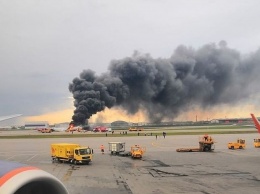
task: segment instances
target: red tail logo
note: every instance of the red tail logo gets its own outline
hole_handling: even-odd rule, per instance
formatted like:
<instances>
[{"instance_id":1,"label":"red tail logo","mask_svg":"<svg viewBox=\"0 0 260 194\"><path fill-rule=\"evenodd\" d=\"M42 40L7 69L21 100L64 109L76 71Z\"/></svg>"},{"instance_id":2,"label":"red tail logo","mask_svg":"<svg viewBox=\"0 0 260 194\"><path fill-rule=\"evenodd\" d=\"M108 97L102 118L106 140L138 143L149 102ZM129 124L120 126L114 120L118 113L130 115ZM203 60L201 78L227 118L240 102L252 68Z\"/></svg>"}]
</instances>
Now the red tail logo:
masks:
<instances>
[{"instance_id":1,"label":"red tail logo","mask_svg":"<svg viewBox=\"0 0 260 194\"><path fill-rule=\"evenodd\" d=\"M251 116L256 128L260 134L260 124L258 120L254 115L255 114L251 114Z\"/></svg>"}]
</instances>

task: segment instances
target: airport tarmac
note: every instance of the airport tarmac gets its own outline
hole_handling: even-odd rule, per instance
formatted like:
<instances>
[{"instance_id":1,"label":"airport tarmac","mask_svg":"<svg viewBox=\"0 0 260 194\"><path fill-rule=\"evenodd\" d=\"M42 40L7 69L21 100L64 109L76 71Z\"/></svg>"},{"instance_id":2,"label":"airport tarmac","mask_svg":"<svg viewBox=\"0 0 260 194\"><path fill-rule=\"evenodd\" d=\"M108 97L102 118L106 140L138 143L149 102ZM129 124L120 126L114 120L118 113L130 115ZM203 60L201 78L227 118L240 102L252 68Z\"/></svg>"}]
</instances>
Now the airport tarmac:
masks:
<instances>
[{"instance_id":1,"label":"airport tarmac","mask_svg":"<svg viewBox=\"0 0 260 194\"><path fill-rule=\"evenodd\" d=\"M176 152L176 148L187 147L198 147L199 135L184 135L166 136L165 140L161 135L156 140L155 136L117 137L73 138L13 139L1 139L0 144L0 160L14 161L38 167L52 174L62 181L68 190L70 194L141 194L173 194L188 193L186 194L227 193L243 193L258 194L260 190L260 148L253 148L253 138L259 138L259 134L254 133L252 134L240 134L212 135L215 140L215 151L210 153L202 152L180 153ZM89 165L75 165L64 163L52 163L50 153L50 143L63 143L65 142L72 143L78 143L82 145L88 145L94 149L94 157L93 162ZM112 156L108 150L108 142L119 141L126 143L126 150L130 150L130 145L139 144L145 146L147 150L142 160L134 159L128 157ZM227 143L231 141L235 141L238 137L246 139L246 150L231 150L227 149ZM101 144L105 144L105 154L102 155L99 149Z\"/></svg>"}]
</instances>

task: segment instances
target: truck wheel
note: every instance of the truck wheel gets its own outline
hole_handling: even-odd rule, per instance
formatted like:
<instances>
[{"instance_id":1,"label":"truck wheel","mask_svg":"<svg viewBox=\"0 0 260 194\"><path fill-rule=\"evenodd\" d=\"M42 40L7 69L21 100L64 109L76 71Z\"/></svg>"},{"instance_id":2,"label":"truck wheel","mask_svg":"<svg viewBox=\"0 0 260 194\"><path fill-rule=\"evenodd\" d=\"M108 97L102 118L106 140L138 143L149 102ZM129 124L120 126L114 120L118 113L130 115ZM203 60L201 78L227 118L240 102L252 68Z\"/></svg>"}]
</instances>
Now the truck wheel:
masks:
<instances>
[{"instance_id":1,"label":"truck wheel","mask_svg":"<svg viewBox=\"0 0 260 194\"><path fill-rule=\"evenodd\" d=\"M234 146L231 146L231 149L234 150Z\"/></svg>"},{"instance_id":2,"label":"truck wheel","mask_svg":"<svg viewBox=\"0 0 260 194\"><path fill-rule=\"evenodd\" d=\"M74 160L74 164L77 165L77 160Z\"/></svg>"},{"instance_id":3,"label":"truck wheel","mask_svg":"<svg viewBox=\"0 0 260 194\"><path fill-rule=\"evenodd\" d=\"M205 152L207 152L211 149L207 146L205 146L203 150Z\"/></svg>"}]
</instances>

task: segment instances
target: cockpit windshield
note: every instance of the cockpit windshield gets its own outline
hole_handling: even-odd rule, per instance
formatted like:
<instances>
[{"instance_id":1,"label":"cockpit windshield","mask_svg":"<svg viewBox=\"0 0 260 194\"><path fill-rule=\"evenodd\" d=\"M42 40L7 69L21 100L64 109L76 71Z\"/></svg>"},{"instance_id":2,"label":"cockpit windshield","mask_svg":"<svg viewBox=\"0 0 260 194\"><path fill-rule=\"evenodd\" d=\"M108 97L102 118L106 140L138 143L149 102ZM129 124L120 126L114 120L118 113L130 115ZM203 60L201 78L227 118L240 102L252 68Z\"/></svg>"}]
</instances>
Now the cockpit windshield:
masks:
<instances>
[{"instance_id":1,"label":"cockpit windshield","mask_svg":"<svg viewBox=\"0 0 260 194\"><path fill-rule=\"evenodd\" d=\"M79 149L79 151L80 155L84 155L91 154L91 149L89 148L85 148L87 149Z\"/></svg>"},{"instance_id":2,"label":"cockpit windshield","mask_svg":"<svg viewBox=\"0 0 260 194\"><path fill-rule=\"evenodd\" d=\"M136 151L139 150L139 147L132 147L132 150Z\"/></svg>"}]
</instances>

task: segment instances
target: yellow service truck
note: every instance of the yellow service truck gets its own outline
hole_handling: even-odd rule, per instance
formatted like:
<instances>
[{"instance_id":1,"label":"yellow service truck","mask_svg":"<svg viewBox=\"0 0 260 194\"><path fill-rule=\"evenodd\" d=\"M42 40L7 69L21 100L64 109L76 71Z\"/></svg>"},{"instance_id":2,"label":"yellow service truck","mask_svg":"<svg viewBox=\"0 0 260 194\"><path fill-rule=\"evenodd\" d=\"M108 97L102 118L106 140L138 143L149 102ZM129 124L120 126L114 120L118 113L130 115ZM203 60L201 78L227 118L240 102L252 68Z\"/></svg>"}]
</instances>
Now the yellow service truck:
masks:
<instances>
[{"instance_id":1,"label":"yellow service truck","mask_svg":"<svg viewBox=\"0 0 260 194\"><path fill-rule=\"evenodd\" d=\"M69 162L75 164L89 164L91 161L92 163L93 155L93 149L92 149L89 147L82 147L78 144L66 143L59 143L55 144L51 144L51 153L52 159L53 161L64 162Z\"/></svg>"},{"instance_id":2,"label":"yellow service truck","mask_svg":"<svg viewBox=\"0 0 260 194\"><path fill-rule=\"evenodd\" d=\"M254 147L256 148L260 148L260 138L256 139L254 139Z\"/></svg>"},{"instance_id":3,"label":"yellow service truck","mask_svg":"<svg viewBox=\"0 0 260 194\"><path fill-rule=\"evenodd\" d=\"M244 139L237 139L237 141L235 142L229 142L228 145L228 149L245 149L246 146L245 141Z\"/></svg>"}]
</instances>

